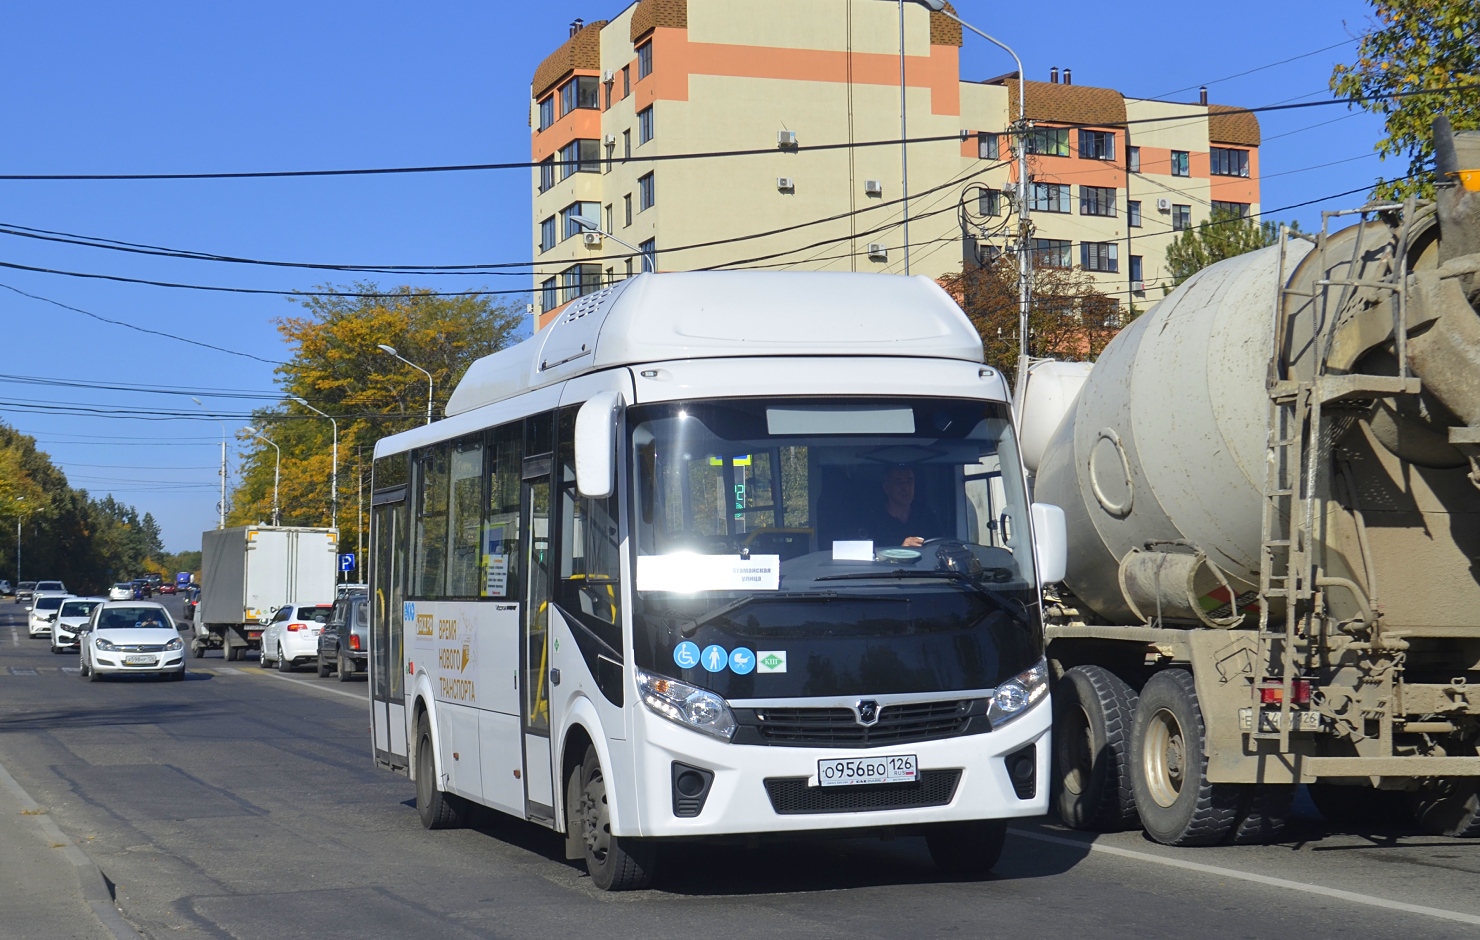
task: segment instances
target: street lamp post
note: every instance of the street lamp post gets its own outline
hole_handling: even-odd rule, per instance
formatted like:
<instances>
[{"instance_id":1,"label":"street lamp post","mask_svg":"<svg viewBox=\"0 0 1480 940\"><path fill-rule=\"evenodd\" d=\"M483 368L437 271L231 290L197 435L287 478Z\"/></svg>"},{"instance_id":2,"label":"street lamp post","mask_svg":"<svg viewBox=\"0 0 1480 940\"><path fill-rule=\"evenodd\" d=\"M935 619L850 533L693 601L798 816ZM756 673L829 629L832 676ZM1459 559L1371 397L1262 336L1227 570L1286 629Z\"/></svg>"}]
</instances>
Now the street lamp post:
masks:
<instances>
[{"instance_id":1,"label":"street lamp post","mask_svg":"<svg viewBox=\"0 0 1480 940\"><path fill-rule=\"evenodd\" d=\"M18 589L21 578L21 549L22 525L23 517L18 506L17 508L16 541L16 589ZM14 498L16 502L24 502L25 496L18 496Z\"/></svg>"},{"instance_id":2,"label":"street lamp post","mask_svg":"<svg viewBox=\"0 0 1480 940\"><path fill-rule=\"evenodd\" d=\"M218 529L224 529L226 500L227 464L227 434L224 421L219 421L222 430L220 475L220 501L218 505ZM191 400L204 410L204 406L201 400L192 396Z\"/></svg>"},{"instance_id":3,"label":"street lamp post","mask_svg":"<svg viewBox=\"0 0 1480 940\"><path fill-rule=\"evenodd\" d=\"M275 527L279 526L279 494L281 459L281 448L268 438L260 430L250 426L246 429L261 440L274 448L276 452L276 459L274 481L274 491L272 515L272 525Z\"/></svg>"},{"instance_id":4,"label":"street lamp post","mask_svg":"<svg viewBox=\"0 0 1480 940\"><path fill-rule=\"evenodd\" d=\"M654 269L652 258L640 248L635 246L600 228L595 222L580 216L571 215L571 221L584 231L589 231L610 239L620 245L629 249L642 258L642 269L644 273L652 273Z\"/></svg>"},{"instance_id":5,"label":"street lamp post","mask_svg":"<svg viewBox=\"0 0 1480 940\"><path fill-rule=\"evenodd\" d=\"M332 526L337 529L337 510L338 506L337 483L338 441L337 420L311 405L301 397L294 397L290 399L319 415L331 421L333 432L331 487Z\"/></svg>"},{"instance_id":6,"label":"street lamp post","mask_svg":"<svg viewBox=\"0 0 1480 940\"><path fill-rule=\"evenodd\" d=\"M426 423L431 424L433 413L433 375L425 369L411 362L400 355L395 348L385 344L378 344L379 349L426 375L428 380L428 396L426 416Z\"/></svg>"}]
</instances>

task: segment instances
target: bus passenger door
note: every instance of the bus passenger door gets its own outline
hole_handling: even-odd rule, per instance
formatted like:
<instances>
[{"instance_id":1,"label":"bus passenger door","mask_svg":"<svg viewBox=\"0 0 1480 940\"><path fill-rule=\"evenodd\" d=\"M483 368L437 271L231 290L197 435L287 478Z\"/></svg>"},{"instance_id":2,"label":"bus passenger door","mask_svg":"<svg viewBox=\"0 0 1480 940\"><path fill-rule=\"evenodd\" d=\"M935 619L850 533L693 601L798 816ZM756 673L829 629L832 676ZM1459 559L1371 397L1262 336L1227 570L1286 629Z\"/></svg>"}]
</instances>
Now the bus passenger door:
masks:
<instances>
[{"instance_id":1,"label":"bus passenger door","mask_svg":"<svg viewBox=\"0 0 1480 940\"><path fill-rule=\"evenodd\" d=\"M548 640L553 581L551 473L552 459L547 455L525 458L523 466L522 510L524 514L526 591L522 614L520 683L522 690L522 719L524 723L524 775L527 816L543 820L554 820L554 796L550 732L549 657Z\"/></svg>"},{"instance_id":2,"label":"bus passenger door","mask_svg":"<svg viewBox=\"0 0 1480 940\"><path fill-rule=\"evenodd\" d=\"M371 681L371 720L376 762L404 772L409 767L405 707L405 671L403 609L407 528L405 487L377 495L372 498L371 569L372 608L370 621Z\"/></svg>"}]
</instances>

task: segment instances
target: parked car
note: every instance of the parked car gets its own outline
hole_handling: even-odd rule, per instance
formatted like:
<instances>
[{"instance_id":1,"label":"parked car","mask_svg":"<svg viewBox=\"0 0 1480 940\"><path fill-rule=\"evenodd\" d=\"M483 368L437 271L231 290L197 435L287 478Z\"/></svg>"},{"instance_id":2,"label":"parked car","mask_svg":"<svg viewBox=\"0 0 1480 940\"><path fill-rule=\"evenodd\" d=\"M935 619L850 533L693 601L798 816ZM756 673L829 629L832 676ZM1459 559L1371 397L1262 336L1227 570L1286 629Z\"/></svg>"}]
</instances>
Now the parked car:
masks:
<instances>
[{"instance_id":1,"label":"parked car","mask_svg":"<svg viewBox=\"0 0 1480 940\"><path fill-rule=\"evenodd\" d=\"M132 582L117 582L109 589L108 599L113 601L128 600L135 599L135 589Z\"/></svg>"},{"instance_id":2,"label":"parked car","mask_svg":"<svg viewBox=\"0 0 1480 940\"><path fill-rule=\"evenodd\" d=\"M80 675L94 682L108 675L129 674L149 674L173 680L183 680L185 671L184 644L167 610L159 603L130 601L107 601L96 606L84 629L80 644Z\"/></svg>"},{"instance_id":3,"label":"parked car","mask_svg":"<svg viewBox=\"0 0 1480 940\"><path fill-rule=\"evenodd\" d=\"M62 603L69 596L64 593L47 592L43 593L38 591L34 596L28 619L28 634L30 638L50 637L52 624Z\"/></svg>"},{"instance_id":4,"label":"parked car","mask_svg":"<svg viewBox=\"0 0 1480 940\"><path fill-rule=\"evenodd\" d=\"M20 603L30 601L34 594L36 586L36 581L19 581L15 593L15 602Z\"/></svg>"},{"instance_id":5,"label":"parked car","mask_svg":"<svg viewBox=\"0 0 1480 940\"><path fill-rule=\"evenodd\" d=\"M0 594L9 594L13 593L11 583L5 579L0 579Z\"/></svg>"},{"instance_id":6,"label":"parked car","mask_svg":"<svg viewBox=\"0 0 1480 940\"><path fill-rule=\"evenodd\" d=\"M317 670L319 678L327 677L331 671L336 671L340 681L350 681L355 673L367 668L368 648L368 626L370 605L368 595L362 593L349 595L336 600L328 622L318 639Z\"/></svg>"},{"instance_id":7,"label":"parked car","mask_svg":"<svg viewBox=\"0 0 1480 940\"><path fill-rule=\"evenodd\" d=\"M35 585L35 593L39 594L43 592L58 593L64 594L68 593L66 586L61 580L52 580L50 581L38 581Z\"/></svg>"},{"instance_id":8,"label":"parked car","mask_svg":"<svg viewBox=\"0 0 1480 940\"><path fill-rule=\"evenodd\" d=\"M81 629L90 619L92 611L99 605L106 602L106 598L96 597L67 597L63 601L51 626L51 651L55 654L79 649L79 636Z\"/></svg>"},{"instance_id":9,"label":"parked car","mask_svg":"<svg viewBox=\"0 0 1480 940\"><path fill-rule=\"evenodd\" d=\"M280 672L289 672L305 661L318 658L319 637L333 610L330 604L320 605L287 605L276 612L261 637L260 665L265 668L274 662Z\"/></svg>"}]
</instances>

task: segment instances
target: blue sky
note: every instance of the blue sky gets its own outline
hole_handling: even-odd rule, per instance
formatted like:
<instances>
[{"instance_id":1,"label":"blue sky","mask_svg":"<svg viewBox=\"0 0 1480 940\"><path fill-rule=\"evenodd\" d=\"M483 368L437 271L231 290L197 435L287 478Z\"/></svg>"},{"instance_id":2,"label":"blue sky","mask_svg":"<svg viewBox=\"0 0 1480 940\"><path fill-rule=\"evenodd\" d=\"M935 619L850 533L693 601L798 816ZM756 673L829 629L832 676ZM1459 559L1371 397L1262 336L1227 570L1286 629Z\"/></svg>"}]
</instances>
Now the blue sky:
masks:
<instances>
[{"instance_id":1,"label":"blue sky","mask_svg":"<svg viewBox=\"0 0 1480 940\"><path fill-rule=\"evenodd\" d=\"M58 1L0 6L0 173L141 173L479 163L528 159L527 94L532 69L566 36L569 20L607 18L622 9L617 2L307 2L102 4ZM0 223L247 257L332 263L453 264L529 259L527 170L333 179L160 182L0 182ZM1041 7L957 0L960 15L1017 48L1031 78L1046 79L1050 66L1072 67L1076 83L1117 88L1129 95L1193 101L1202 82L1215 102L1249 106L1323 98L1333 62L1350 60L1355 42L1304 56L1350 38L1367 23L1368 4L1351 0L1209 4L1147 0L1125 7L1065 1L1044 17ZM199 531L214 525L220 424L184 397L48 387L0 380L0 418L37 438L78 487L119 496L158 517L169 549L199 548ZM9 354L6 375L273 394L272 365L110 325L0 288L0 321ZM0 269L0 285L95 313L273 361L286 356L273 322L299 309L284 297L188 291ZM1406 171L1369 155L1381 129L1377 119L1336 106L1262 115L1263 205L1272 209L1367 185L1381 172ZM284 290L307 289L325 280L312 272L155 258L0 236L0 262L139 278ZM33 413L26 400L110 409L197 410L200 418L161 420ZM1012 67L999 50L967 36L962 76L985 79ZM443 289L526 287L524 278L456 277L416 279ZM1321 209L1354 205L1359 195L1278 213L1316 229ZM255 402L199 395L209 410L242 413ZM1296 56L1303 58L1226 81L1214 81ZM242 419L229 418L233 464Z\"/></svg>"}]
</instances>

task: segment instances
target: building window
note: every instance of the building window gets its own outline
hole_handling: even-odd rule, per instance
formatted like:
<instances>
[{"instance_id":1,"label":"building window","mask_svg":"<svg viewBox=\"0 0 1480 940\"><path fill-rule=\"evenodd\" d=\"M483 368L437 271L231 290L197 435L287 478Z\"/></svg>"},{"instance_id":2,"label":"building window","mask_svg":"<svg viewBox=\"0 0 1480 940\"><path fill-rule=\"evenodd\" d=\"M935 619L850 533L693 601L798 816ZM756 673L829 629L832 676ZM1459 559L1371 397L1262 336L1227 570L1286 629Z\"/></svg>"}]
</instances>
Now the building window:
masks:
<instances>
[{"instance_id":1,"label":"building window","mask_svg":"<svg viewBox=\"0 0 1480 940\"><path fill-rule=\"evenodd\" d=\"M631 134L631 130L623 130L623 147L624 159L630 159L632 149Z\"/></svg>"},{"instance_id":2,"label":"building window","mask_svg":"<svg viewBox=\"0 0 1480 940\"><path fill-rule=\"evenodd\" d=\"M587 230L574 221L578 218L583 219L594 225L599 225L599 204L595 202L579 201L569 205L560 211L561 240L579 235Z\"/></svg>"},{"instance_id":3,"label":"building window","mask_svg":"<svg viewBox=\"0 0 1480 940\"><path fill-rule=\"evenodd\" d=\"M649 239L639 243L639 248L645 263L645 269L651 271L657 271L656 260L656 239Z\"/></svg>"},{"instance_id":4,"label":"building window","mask_svg":"<svg viewBox=\"0 0 1480 940\"><path fill-rule=\"evenodd\" d=\"M994 217L1001 214L1001 191L985 189L979 191L979 206L978 211L980 215Z\"/></svg>"},{"instance_id":5,"label":"building window","mask_svg":"<svg viewBox=\"0 0 1480 940\"><path fill-rule=\"evenodd\" d=\"M1080 129L1079 134L1079 157L1083 159L1114 160L1115 156L1115 133L1109 132Z\"/></svg>"},{"instance_id":6,"label":"building window","mask_svg":"<svg viewBox=\"0 0 1480 940\"><path fill-rule=\"evenodd\" d=\"M1173 150L1171 153L1171 168L1173 176L1187 177L1190 176L1190 171L1189 152Z\"/></svg>"},{"instance_id":7,"label":"building window","mask_svg":"<svg viewBox=\"0 0 1480 940\"><path fill-rule=\"evenodd\" d=\"M1128 225L1131 227L1142 227L1141 204L1140 200L1127 200L1127 207Z\"/></svg>"},{"instance_id":8,"label":"building window","mask_svg":"<svg viewBox=\"0 0 1480 940\"><path fill-rule=\"evenodd\" d=\"M564 179L577 172L594 173L600 172L599 141L594 139L578 139L568 144L559 151L560 177Z\"/></svg>"},{"instance_id":9,"label":"building window","mask_svg":"<svg viewBox=\"0 0 1480 940\"><path fill-rule=\"evenodd\" d=\"M1210 175L1249 177L1249 152L1246 150L1212 147L1210 151Z\"/></svg>"},{"instance_id":10,"label":"building window","mask_svg":"<svg viewBox=\"0 0 1480 940\"><path fill-rule=\"evenodd\" d=\"M1071 242L1067 240L1044 239L1034 238L1031 243L1032 259L1036 266L1059 268L1068 268L1072 266L1071 251Z\"/></svg>"},{"instance_id":11,"label":"building window","mask_svg":"<svg viewBox=\"0 0 1480 940\"><path fill-rule=\"evenodd\" d=\"M639 145L648 142L654 138L654 108L650 106L637 113L638 125L638 135Z\"/></svg>"},{"instance_id":12,"label":"building window","mask_svg":"<svg viewBox=\"0 0 1480 940\"><path fill-rule=\"evenodd\" d=\"M1113 273L1118 272L1118 247L1116 243L1110 242L1081 242L1081 266L1088 271L1092 271Z\"/></svg>"},{"instance_id":13,"label":"building window","mask_svg":"<svg viewBox=\"0 0 1480 940\"><path fill-rule=\"evenodd\" d=\"M1129 259L1130 271L1129 269L1130 279L1133 282L1140 283L1144 281L1143 274L1143 256L1131 255Z\"/></svg>"},{"instance_id":14,"label":"building window","mask_svg":"<svg viewBox=\"0 0 1480 940\"><path fill-rule=\"evenodd\" d=\"M1191 217L1191 207L1188 205L1178 205L1174 204L1172 208L1173 231L1183 231L1192 228Z\"/></svg>"},{"instance_id":15,"label":"building window","mask_svg":"<svg viewBox=\"0 0 1480 940\"><path fill-rule=\"evenodd\" d=\"M630 66L624 66L621 71L622 79L622 98L630 97L631 89Z\"/></svg>"},{"instance_id":16,"label":"building window","mask_svg":"<svg viewBox=\"0 0 1480 940\"><path fill-rule=\"evenodd\" d=\"M599 79L594 76L577 76L563 85L560 90L561 111L562 115L567 114L576 109L599 109Z\"/></svg>"},{"instance_id":17,"label":"building window","mask_svg":"<svg viewBox=\"0 0 1480 940\"><path fill-rule=\"evenodd\" d=\"M547 251L556 244L556 218L553 216L547 218L540 223L540 237L539 250L542 252Z\"/></svg>"},{"instance_id":18,"label":"building window","mask_svg":"<svg viewBox=\"0 0 1480 940\"><path fill-rule=\"evenodd\" d=\"M1129 172L1140 172L1141 168L1140 152L1140 148L1136 146L1127 146L1127 166Z\"/></svg>"},{"instance_id":19,"label":"building window","mask_svg":"<svg viewBox=\"0 0 1480 940\"><path fill-rule=\"evenodd\" d=\"M639 211L644 211L654 206L655 202L654 173L648 173L639 179Z\"/></svg>"},{"instance_id":20,"label":"building window","mask_svg":"<svg viewBox=\"0 0 1480 940\"><path fill-rule=\"evenodd\" d=\"M979 159L988 160L1000 160L999 134L985 133L978 136Z\"/></svg>"},{"instance_id":21,"label":"building window","mask_svg":"<svg viewBox=\"0 0 1480 940\"><path fill-rule=\"evenodd\" d=\"M1106 187L1080 186L1080 215L1113 217L1117 216L1117 197L1115 188Z\"/></svg>"},{"instance_id":22,"label":"building window","mask_svg":"<svg viewBox=\"0 0 1480 940\"><path fill-rule=\"evenodd\" d=\"M1069 156L1069 131L1065 128L1043 128L1039 127L1032 130L1027 137L1027 149L1029 153L1050 156Z\"/></svg>"},{"instance_id":23,"label":"building window","mask_svg":"<svg viewBox=\"0 0 1480 940\"><path fill-rule=\"evenodd\" d=\"M633 259L629 257L625 259L625 276L629 278L634 274L634 268Z\"/></svg>"},{"instance_id":24,"label":"building window","mask_svg":"<svg viewBox=\"0 0 1480 940\"><path fill-rule=\"evenodd\" d=\"M551 277L542 282L540 291L541 303L541 311L548 312L553 310L558 304L557 278Z\"/></svg>"},{"instance_id":25,"label":"building window","mask_svg":"<svg viewBox=\"0 0 1480 940\"><path fill-rule=\"evenodd\" d=\"M604 88L605 93L603 110L610 110L614 99L614 82L606 82Z\"/></svg>"},{"instance_id":26,"label":"building window","mask_svg":"<svg viewBox=\"0 0 1480 940\"><path fill-rule=\"evenodd\" d=\"M551 126L556 120L555 109L555 97L552 93L539 102L539 130L544 130Z\"/></svg>"},{"instance_id":27,"label":"building window","mask_svg":"<svg viewBox=\"0 0 1480 940\"><path fill-rule=\"evenodd\" d=\"M601 287L602 270L599 264L576 264L560 273L562 302L569 302L581 296L599 291Z\"/></svg>"},{"instance_id":28,"label":"building window","mask_svg":"<svg viewBox=\"0 0 1480 940\"><path fill-rule=\"evenodd\" d=\"M638 74L638 79L640 80L647 77L651 74L653 66L652 51L652 43L650 41L637 48Z\"/></svg>"},{"instance_id":29,"label":"building window","mask_svg":"<svg viewBox=\"0 0 1480 940\"><path fill-rule=\"evenodd\" d=\"M1030 210L1036 212L1065 213L1071 212L1070 203L1070 188L1069 184L1047 183L1032 183Z\"/></svg>"},{"instance_id":30,"label":"building window","mask_svg":"<svg viewBox=\"0 0 1480 940\"><path fill-rule=\"evenodd\" d=\"M555 185L556 179L555 157L551 156L540 162L539 167L540 176L539 191L544 192L550 189Z\"/></svg>"},{"instance_id":31,"label":"building window","mask_svg":"<svg viewBox=\"0 0 1480 940\"><path fill-rule=\"evenodd\" d=\"M624 194L624 227L630 227L633 220L633 205L632 194Z\"/></svg>"},{"instance_id":32,"label":"building window","mask_svg":"<svg viewBox=\"0 0 1480 940\"><path fill-rule=\"evenodd\" d=\"M614 217L612 204L607 204L604 208L604 230L609 233L614 231Z\"/></svg>"},{"instance_id":33,"label":"building window","mask_svg":"<svg viewBox=\"0 0 1480 940\"><path fill-rule=\"evenodd\" d=\"M1211 211L1214 216L1245 218L1250 216L1251 205L1247 203L1220 201L1214 200L1211 204Z\"/></svg>"}]
</instances>

